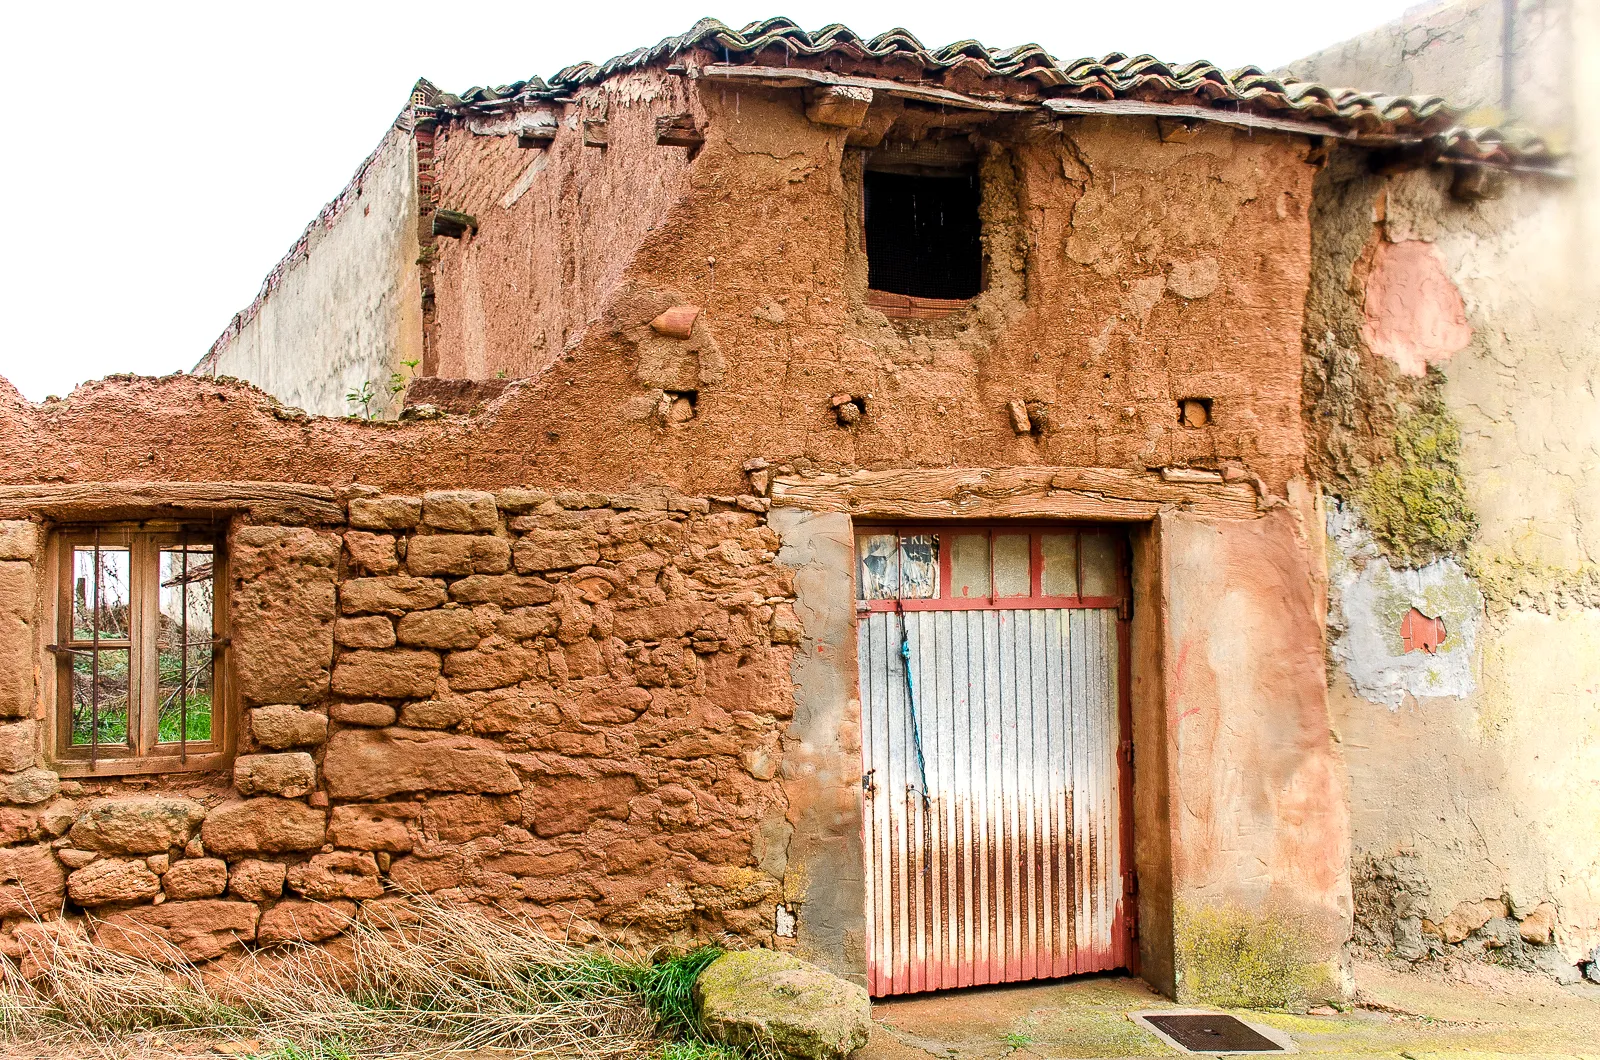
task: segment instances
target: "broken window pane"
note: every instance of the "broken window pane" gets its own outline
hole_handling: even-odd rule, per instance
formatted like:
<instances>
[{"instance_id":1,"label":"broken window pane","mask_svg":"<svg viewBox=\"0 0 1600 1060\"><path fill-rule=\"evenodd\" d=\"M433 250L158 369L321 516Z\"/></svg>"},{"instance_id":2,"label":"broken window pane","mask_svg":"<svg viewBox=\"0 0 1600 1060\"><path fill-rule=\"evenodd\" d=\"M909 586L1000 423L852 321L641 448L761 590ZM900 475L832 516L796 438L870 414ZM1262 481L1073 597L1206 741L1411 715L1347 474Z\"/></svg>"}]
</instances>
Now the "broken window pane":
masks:
<instances>
[{"instance_id":1,"label":"broken window pane","mask_svg":"<svg viewBox=\"0 0 1600 1060\"><path fill-rule=\"evenodd\" d=\"M903 599L930 599L939 596L939 565L938 536L933 534L906 535L901 539L900 560L901 595Z\"/></svg>"},{"instance_id":2,"label":"broken window pane","mask_svg":"<svg viewBox=\"0 0 1600 1060\"><path fill-rule=\"evenodd\" d=\"M213 670L213 558L209 544L160 550L160 595L156 643L158 680L157 684L158 742L203 741L211 738Z\"/></svg>"},{"instance_id":3,"label":"broken window pane","mask_svg":"<svg viewBox=\"0 0 1600 1060\"><path fill-rule=\"evenodd\" d=\"M1042 537L1042 594L1046 596L1077 596L1077 558L1076 533L1044 533Z\"/></svg>"},{"instance_id":4,"label":"broken window pane","mask_svg":"<svg viewBox=\"0 0 1600 1060\"><path fill-rule=\"evenodd\" d=\"M951 535L951 575L952 579L951 596L955 598L989 598L992 592L989 542L987 533L961 533Z\"/></svg>"},{"instance_id":5,"label":"broken window pane","mask_svg":"<svg viewBox=\"0 0 1600 1060\"><path fill-rule=\"evenodd\" d=\"M1024 534L996 533L993 538L994 560L994 584L996 597L1026 597L1031 595L1030 548L1030 535Z\"/></svg>"},{"instance_id":6,"label":"broken window pane","mask_svg":"<svg viewBox=\"0 0 1600 1060\"><path fill-rule=\"evenodd\" d=\"M1085 533L1080 540L1083 552L1083 596L1110 597L1118 595L1118 552L1116 539L1109 534L1097 533Z\"/></svg>"},{"instance_id":7,"label":"broken window pane","mask_svg":"<svg viewBox=\"0 0 1600 1060\"><path fill-rule=\"evenodd\" d=\"M95 650L89 649L74 651L72 658L72 715L71 746L88 746L95 742L92 735L96 716L99 730L98 743L102 745L129 745L129 697L130 687L129 648Z\"/></svg>"},{"instance_id":8,"label":"broken window pane","mask_svg":"<svg viewBox=\"0 0 1600 1060\"><path fill-rule=\"evenodd\" d=\"M865 534L858 539L859 563L858 595L860 599L892 599L896 597L898 588L898 551L896 534Z\"/></svg>"},{"instance_id":9,"label":"broken window pane","mask_svg":"<svg viewBox=\"0 0 1600 1060\"><path fill-rule=\"evenodd\" d=\"M130 617L128 602L130 558L126 548L101 547L98 551L98 572L96 566L96 550L91 546L76 546L73 559L73 610L72 639L78 642L92 642L95 638L97 626L100 640L125 640L129 637Z\"/></svg>"}]
</instances>

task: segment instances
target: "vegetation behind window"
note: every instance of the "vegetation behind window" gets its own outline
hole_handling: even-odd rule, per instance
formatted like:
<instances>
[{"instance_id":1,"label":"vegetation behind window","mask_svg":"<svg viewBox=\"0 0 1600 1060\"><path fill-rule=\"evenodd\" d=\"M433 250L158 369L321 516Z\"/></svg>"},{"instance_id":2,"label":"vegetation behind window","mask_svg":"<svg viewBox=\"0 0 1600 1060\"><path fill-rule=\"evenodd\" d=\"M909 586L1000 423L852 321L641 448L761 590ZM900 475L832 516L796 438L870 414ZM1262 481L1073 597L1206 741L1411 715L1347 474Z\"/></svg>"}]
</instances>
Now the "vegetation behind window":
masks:
<instances>
[{"instance_id":1,"label":"vegetation behind window","mask_svg":"<svg viewBox=\"0 0 1600 1060\"><path fill-rule=\"evenodd\" d=\"M221 556L215 535L207 530L104 527L70 531L61 536L62 582L58 607L56 757L63 763L82 763L95 773L138 772L209 765L208 758L222 752L224 723L218 661L222 635L222 602L217 589Z\"/></svg>"}]
</instances>

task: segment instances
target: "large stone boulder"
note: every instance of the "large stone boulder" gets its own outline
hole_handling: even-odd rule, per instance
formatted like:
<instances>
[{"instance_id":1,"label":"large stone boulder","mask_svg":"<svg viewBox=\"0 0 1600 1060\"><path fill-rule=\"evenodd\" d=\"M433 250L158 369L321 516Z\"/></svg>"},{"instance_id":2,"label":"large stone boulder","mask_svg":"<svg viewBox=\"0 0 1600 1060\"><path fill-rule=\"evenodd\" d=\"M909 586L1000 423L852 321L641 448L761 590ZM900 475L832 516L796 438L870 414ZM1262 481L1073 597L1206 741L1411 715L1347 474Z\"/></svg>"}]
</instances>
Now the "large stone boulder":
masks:
<instances>
[{"instance_id":1,"label":"large stone boulder","mask_svg":"<svg viewBox=\"0 0 1600 1060\"><path fill-rule=\"evenodd\" d=\"M866 990L793 956L768 950L757 949L725 953L702 972L694 986L694 999L706 1034L716 1041L738 1048L769 1048L792 1060L841 1060L866 1044L870 1026L870 1002Z\"/></svg>"}]
</instances>

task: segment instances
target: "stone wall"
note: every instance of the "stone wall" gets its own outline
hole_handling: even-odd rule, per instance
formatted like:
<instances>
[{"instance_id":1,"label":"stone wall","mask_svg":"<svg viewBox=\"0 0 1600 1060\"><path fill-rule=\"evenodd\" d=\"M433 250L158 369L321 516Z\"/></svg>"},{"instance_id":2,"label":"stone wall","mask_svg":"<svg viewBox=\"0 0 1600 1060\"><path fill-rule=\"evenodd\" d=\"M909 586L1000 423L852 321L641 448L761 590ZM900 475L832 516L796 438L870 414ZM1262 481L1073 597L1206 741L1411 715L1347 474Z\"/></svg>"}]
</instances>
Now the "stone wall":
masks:
<instances>
[{"instance_id":1,"label":"stone wall","mask_svg":"<svg viewBox=\"0 0 1600 1060\"><path fill-rule=\"evenodd\" d=\"M34 623L46 619L35 566L43 539L33 521L0 522L5 692L1 730L0 905L5 953L33 920L88 913L103 942L144 952L168 943L193 959L210 959L242 945L335 937L364 904L401 890L442 894L546 917L553 928L590 924L614 938L659 942L723 932L769 943L782 884L785 796L776 778L785 723L795 708L788 677L796 630L792 571L776 562L777 538L765 525L765 499L462 490L401 496L353 488L344 525L256 525L237 519L230 534L232 667L245 724L232 774L65 781L37 764Z\"/></svg>"}]
</instances>

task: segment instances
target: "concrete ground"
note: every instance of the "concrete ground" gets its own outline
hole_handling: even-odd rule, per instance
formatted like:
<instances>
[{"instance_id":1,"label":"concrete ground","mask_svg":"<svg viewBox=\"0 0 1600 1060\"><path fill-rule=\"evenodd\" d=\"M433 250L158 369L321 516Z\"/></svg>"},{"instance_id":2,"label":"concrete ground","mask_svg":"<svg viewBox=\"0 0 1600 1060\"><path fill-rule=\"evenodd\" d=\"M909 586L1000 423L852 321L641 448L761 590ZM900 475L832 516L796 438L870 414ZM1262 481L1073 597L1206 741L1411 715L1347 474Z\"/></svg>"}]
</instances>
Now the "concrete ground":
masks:
<instances>
[{"instance_id":1,"label":"concrete ground","mask_svg":"<svg viewBox=\"0 0 1600 1060\"><path fill-rule=\"evenodd\" d=\"M1400 972L1378 963L1356 963L1357 1004L1348 1012L1325 1016L1238 1012L1239 1017L1288 1032L1301 1053L1323 1056L1402 1058L1412 1060L1505 1057L1600 1058L1600 987L1584 984L1564 988L1545 978L1481 965L1458 965L1448 970ZM875 1003L873 1037L851 1060L1053 1060L1057 1058L1110 1058L1181 1055L1127 1018L1128 1012L1175 1007L1135 978L1098 976L1071 980L937 994Z\"/></svg>"}]
</instances>

